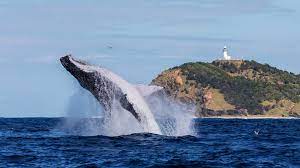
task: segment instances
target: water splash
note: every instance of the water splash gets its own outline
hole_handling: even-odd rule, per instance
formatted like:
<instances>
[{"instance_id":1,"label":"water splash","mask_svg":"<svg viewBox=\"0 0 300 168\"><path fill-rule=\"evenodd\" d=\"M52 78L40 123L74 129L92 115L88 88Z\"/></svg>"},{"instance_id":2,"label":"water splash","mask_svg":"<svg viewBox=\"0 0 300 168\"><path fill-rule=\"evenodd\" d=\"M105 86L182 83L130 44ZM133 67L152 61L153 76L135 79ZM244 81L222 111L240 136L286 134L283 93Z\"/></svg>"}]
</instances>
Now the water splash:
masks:
<instances>
[{"instance_id":1,"label":"water splash","mask_svg":"<svg viewBox=\"0 0 300 168\"><path fill-rule=\"evenodd\" d=\"M175 136L196 135L195 130L194 132L193 122L195 107L194 105L190 105L181 103L170 98L162 91L161 90L158 94L154 94L147 97L146 100L157 121L158 121L161 129L164 135L173 136Z\"/></svg>"},{"instance_id":2,"label":"water splash","mask_svg":"<svg viewBox=\"0 0 300 168\"><path fill-rule=\"evenodd\" d=\"M105 111L101 107L92 94L80 87L70 99L69 107L67 110L67 117L62 127L68 134L88 136L100 135L113 136L127 135L129 134L146 132L137 120L133 116L133 115L120 106L119 101L114 101L112 110L110 115L105 115ZM190 105L185 105L170 99L162 92L159 94L147 94L145 101L149 107L155 119L161 130L161 135L174 136L195 135L195 132L193 128L193 111L194 107ZM147 90L147 87L143 88Z\"/></svg>"},{"instance_id":3,"label":"water splash","mask_svg":"<svg viewBox=\"0 0 300 168\"><path fill-rule=\"evenodd\" d=\"M126 135L134 133L139 133L146 132L140 123L134 118L132 114L131 114L123 108L121 106L119 103L120 102L115 101L113 105L112 111L110 117L104 121L103 125L104 125L103 131L104 129L104 135L111 136L115 136Z\"/></svg>"},{"instance_id":4,"label":"water splash","mask_svg":"<svg viewBox=\"0 0 300 168\"><path fill-rule=\"evenodd\" d=\"M114 101L112 109L110 115L106 115L104 110L99 103L92 94L78 85L78 90L70 97L69 104L66 110L66 117L60 127L65 133L72 135L95 136L95 135L116 136L130 134L135 133L144 132L140 124L129 112L122 108L118 101Z\"/></svg>"}]
</instances>

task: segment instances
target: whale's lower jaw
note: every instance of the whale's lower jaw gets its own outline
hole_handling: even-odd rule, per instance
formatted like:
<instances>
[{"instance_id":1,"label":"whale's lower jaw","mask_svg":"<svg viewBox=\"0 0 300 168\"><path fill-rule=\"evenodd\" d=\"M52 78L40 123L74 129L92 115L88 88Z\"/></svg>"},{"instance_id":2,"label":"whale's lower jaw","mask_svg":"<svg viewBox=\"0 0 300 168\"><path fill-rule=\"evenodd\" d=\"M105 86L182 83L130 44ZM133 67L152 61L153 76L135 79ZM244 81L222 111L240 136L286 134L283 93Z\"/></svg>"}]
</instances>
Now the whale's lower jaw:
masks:
<instances>
[{"instance_id":1,"label":"whale's lower jaw","mask_svg":"<svg viewBox=\"0 0 300 168\"><path fill-rule=\"evenodd\" d=\"M137 121L146 123L153 119L155 123L150 124L152 128L143 128L147 131L154 133L160 134L160 130L152 115L151 111L147 107L144 109L145 113L143 113L139 106L145 106L144 104L139 101L135 103L132 97L136 96L136 93L132 93L124 88L124 86L119 85L130 85L126 81L109 71L103 68L92 66L82 61L76 60L69 55L60 58L61 63L67 71L71 73L78 81L81 86L93 94L94 96L103 107L105 111L111 112L114 101L119 101L121 106L128 111L135 117ZM118 84L118 82L123 84Z\"/></svg>"}]
</instances>

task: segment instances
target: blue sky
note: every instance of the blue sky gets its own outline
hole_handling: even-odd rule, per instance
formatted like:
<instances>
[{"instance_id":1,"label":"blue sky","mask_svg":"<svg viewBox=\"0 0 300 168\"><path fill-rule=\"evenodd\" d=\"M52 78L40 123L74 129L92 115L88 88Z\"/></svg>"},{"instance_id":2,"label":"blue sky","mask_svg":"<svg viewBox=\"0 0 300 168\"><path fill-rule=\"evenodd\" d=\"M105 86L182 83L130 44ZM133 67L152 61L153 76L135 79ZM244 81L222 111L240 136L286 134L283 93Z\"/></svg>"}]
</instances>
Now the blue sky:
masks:
<instances>
[{"instance_id":1,"label":"blue sky","mask_svg":"<svg viewBox=\"0 0 300 168\"><path fill-rule=\"evenodd\" d=\"M70 98L78 88L76 81L63 69L58 60L62 56L69 53L76 57L87 60L92 63L106 67L133 83L149 83L159 72L173 66L192 61L211 61L220 57L222 48L226 44L229 48L230 54L236 58L253 59L263 63L267 63L295 73L300 73L299 63L300 59L300 34L299 11L300 1L296 0L254 0L248 1L232 0L148 0L68 1L53 0L49 1L31 0L24 1L10 0L1 0L0 8L0 117L64 116Z\"/></svg>"}]
</instances>

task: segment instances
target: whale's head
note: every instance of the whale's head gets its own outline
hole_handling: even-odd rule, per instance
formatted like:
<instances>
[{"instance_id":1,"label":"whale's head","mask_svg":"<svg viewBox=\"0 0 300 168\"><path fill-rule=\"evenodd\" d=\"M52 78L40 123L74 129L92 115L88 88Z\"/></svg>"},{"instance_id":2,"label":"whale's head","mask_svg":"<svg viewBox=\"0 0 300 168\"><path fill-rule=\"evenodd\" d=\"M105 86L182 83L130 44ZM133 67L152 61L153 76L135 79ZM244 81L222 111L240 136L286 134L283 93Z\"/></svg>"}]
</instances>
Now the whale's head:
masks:
<instances>
[{"instance_id":1,"label":"whale's head","mask_svg":"<svg viewBox=\"0 0 300 168\"><path fill-rule=\"evenodd\" d=\"M96 80L95 75L95 71L92 70L92 66L87 63L86 62L75 59L70 55L67 55L60 58L60 61L64 68L73 76L74 76L82 87L90 91L93 95L97 95L96 85L95 84ZM96 98L99 100L97 96Z\"/></svg>"},{"instance_id":2,"label":"whale's head","mask_svg":"<svg viewBox=\"0 0 300 168\"><path fill-rule=\"evenodd\" d=\"M89 66L89 64L87 62L76 59L74 59L71 55L67 55L60 58L60 60L61 64L63 65L65 69L69 71L73 76L74 74L74 72L77 71L82 71L80 67L81 66Z\"/></svg>"},{"instance_id":3,"label":"whale's head","mask_svg":"<svg viewBox=\"0 0 300 168\"><path fill-rule=\"evenodd\" d=\"M74 58L70 55L67 55L60 58L60 61L64 68L74 76L79 82L82 87L87 88L86 85L91 85L89 84L93 83L94 77L91 74L95 73L95 71L93 68L93 66L84 61L79 60Z\"/></svg>"}]
</instances>

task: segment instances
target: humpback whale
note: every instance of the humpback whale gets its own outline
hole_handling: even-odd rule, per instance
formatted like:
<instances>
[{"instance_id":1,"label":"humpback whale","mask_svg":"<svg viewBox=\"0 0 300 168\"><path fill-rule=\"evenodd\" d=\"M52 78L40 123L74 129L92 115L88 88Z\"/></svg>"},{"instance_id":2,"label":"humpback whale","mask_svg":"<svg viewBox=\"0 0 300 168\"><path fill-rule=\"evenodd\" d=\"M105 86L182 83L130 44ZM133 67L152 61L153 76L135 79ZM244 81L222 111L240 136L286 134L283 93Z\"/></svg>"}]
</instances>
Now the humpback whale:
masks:
<instances>
[{"instance_id":1,"label":"humpback whale","mask_svg":"<svg viewBox=\"0 0 300 168\"><path fill-rule=\"evenodd\" d=\"M70 54L60 58L60 61L64 68L74 76L82 87L89 91L98 101L109 115L112 111L112 108L115 101L119 102L122 107L131 113L134 117L140 124L146 133L147 132L161 134L160 129L155 119L143 97L138 89L119 76L108 70L104 68L91 65L83 61L78 60L74 58Z\"/></svg>"}]
</instances>

